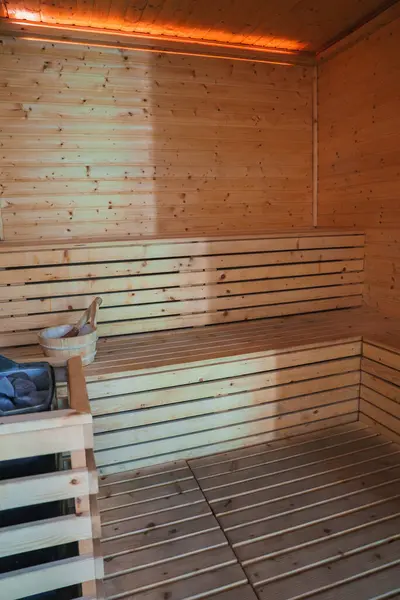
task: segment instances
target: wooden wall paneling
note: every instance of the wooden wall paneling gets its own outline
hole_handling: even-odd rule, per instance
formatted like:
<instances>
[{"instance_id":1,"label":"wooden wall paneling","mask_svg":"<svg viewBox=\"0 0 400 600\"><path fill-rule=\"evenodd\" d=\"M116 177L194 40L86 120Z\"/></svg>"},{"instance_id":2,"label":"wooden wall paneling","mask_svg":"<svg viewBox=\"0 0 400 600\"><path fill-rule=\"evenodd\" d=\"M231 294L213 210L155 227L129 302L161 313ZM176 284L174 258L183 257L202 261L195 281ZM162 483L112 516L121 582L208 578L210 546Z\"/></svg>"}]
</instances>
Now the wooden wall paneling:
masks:
<instances>
[{"instance_id":1,"label":"wooden wall paneling","mask_svg":"<svg viewBox=\"0 0 400 600\"><path fill-rule=\"evenodd\" d=\"M400 298L399 294L400 280L400 240L399 227L387 229L379 228L367 230L366 241L366 262L365 266L366 272L364 294L365 301L369 306L377 308L385 314L390 316L399 317L400 313ZM393 215L395 221L396 216L391 210L389 215Z\"/></svg>"},{"instance_id":2,"label":"wooden wall paneling","mask_svg":"<svg viewBox=\"0 0 400 600\"><path fill-rule=\"evenodd\" d=\"M394 7L393 22L385 21L379 29L334 57L319 64L319 225L360 227L366 229L365 302L388 315L396 317L400 315L399 293L400 248L399 241L400 211L398 205L398 196L400 192L398 167L400 156L397 133L400 127L398 104L400 96L400 66L397 58L400 33L399 9Z\"/></svg>"},{"instance_id":3,"label":"wooden wall paneling","mask_svg":"<svg viewBox=\"0 0 400 600\"><path fill-rule=\"evenodd\" d=\"M101 244L50 250L46 245L31 249L5 245L0 248L0 265L5 265L0 286L0 346L35 344L41 328L76 322L77 312L90 305L94 294L104 297L98 320L100 337L238 321L359 306L362 292L364 241L363 235L319 234L308 232L299 237L281 237L193 240L134 242L105 246Z\"/></svg>"},{"instance_id":4,"label":"wooden wall paneling","mask_svg":"<svg viewBox=\"0 0 400 600\"><path fill-rule=\"evenodd\" d=\"M365 340L363 344L363 355L361 363L360 414L360 420L375 427L382 433L394 441L400 442L400 354L398 348L382 345L374 340Z\"/></svg>"},{"instance_id":5,"label":"wooden wall paneling","mask_svg":"<svg viewBox=\"0 0 400 600\"><path fill-rule=\"evenodd\" d=\"M1 170L1 207L5 239L31 240L82 237L160 236L244 233L312 225L312 134L312 70L302 67L247 63L189 57L73 46L4 38L0 51L0 69L6 85L0 90Z\"/></svg>"}]
</instances>

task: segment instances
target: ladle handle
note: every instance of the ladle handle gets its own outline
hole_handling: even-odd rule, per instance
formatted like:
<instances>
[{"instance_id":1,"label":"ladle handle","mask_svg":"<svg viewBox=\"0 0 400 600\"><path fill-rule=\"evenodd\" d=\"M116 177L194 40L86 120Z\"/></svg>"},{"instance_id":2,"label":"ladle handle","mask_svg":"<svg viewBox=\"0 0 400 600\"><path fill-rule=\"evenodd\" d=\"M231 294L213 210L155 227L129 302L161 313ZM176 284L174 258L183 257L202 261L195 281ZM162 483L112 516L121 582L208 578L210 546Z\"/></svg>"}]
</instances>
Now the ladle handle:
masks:
<instances>
[{"instance_id":1,"label":"ladle handle","mask_svg":"<svg viewBox=\"0 0 400 600\"><path fill-rule=\"evenodd\" d=\"M99 307L101 306L102 302L102 298L97 296L88 309L89 313L88 321L92 328L95 329L97 325L97 319Z\"/></svg>"}]
</instances>

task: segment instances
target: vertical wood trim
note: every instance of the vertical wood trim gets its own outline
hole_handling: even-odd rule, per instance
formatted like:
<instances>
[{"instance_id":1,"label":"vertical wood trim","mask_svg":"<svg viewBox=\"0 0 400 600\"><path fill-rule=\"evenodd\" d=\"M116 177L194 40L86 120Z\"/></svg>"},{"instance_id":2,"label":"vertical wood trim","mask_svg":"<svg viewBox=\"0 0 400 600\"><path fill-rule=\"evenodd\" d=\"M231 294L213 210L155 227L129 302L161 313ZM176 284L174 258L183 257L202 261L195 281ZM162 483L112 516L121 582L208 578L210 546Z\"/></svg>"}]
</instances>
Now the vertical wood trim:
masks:
<instances>
[{"instance_id":1,"label":"vertical wood trim","mask_svg":"<svg viewBox=\"0 0 400 600\"><path fill-rule=\"evenodd\" d=\"M312 146L313 148L312 169L313 173L312 176L313 182L312 187L313 207L312 211L313 219L313 226L317 228L318 222L318 66L315 66L313 70L313 87L312 94L313 108L312 112L313 134Z\"/></svg>"},{"instance_id":2,"label":"vertical wood trim","mask_svg":"<svg viewBox=\"0 0 400 600\"><path fill-rule=\"evenodd\" d=\"M3 203L1 199L0 200L0 241L4 240L4 236L3 219L3 212L2 214L3 207Z\"/></svg>"}]
</instances>

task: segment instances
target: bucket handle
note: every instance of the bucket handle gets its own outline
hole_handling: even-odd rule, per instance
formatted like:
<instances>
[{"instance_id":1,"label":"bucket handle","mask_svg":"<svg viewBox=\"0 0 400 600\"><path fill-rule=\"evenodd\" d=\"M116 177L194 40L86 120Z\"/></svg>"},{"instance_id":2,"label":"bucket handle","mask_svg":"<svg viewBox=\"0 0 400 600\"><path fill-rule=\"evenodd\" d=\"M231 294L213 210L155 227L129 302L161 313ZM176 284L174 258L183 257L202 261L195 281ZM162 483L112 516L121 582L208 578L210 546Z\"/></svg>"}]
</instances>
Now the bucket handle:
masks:
<instances>
[{"instance_id":1,"label":"bucket handle","mask_svg":"<svg viewBox=\"0 0 400 600\"><path fill-rule=\"evenodd\" d=\"M98 310L102 303L102 298L97 296L90 306L88 310L89 310L89 316L88 321L92 328L96 330L97 322Z\"/></svg>"}]
</instances>

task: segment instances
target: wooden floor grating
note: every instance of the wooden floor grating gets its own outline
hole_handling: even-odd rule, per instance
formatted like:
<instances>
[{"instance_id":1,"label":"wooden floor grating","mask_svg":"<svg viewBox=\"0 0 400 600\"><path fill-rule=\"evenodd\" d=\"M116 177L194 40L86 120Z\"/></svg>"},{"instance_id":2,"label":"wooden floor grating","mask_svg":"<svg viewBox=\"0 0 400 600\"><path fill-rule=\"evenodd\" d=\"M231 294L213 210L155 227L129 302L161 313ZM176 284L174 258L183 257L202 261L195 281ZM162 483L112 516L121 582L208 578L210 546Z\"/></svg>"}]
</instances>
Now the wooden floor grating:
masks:
<instances>
[{"instance_id":1,"label":"wooden floor grating","mask_svg":"<svg viewBox=\"0 0 400 600\"><path fill-rule=\"evenodd\" d=\"M203 495L191 471L184 461L114 476L104 477L101 483L99 497L102 525L102 549L105 562L105 594L107 599L132 598L139 600L170 600L212 598L218 595L218 600L257 600L236 557Z\"/></svg>"},{"instance_id":2,"label":"wooden floor grating","mask_svg":"<svg viewBox=\"0 0 400 600\"><path fill-rule=\"evenodd\" d=\"M99 497L102 525L102 547L105 560L105 593L107 599L132 598L136 600L197 600L214 597L218 600L295 600L310 598L321 600L374 600L400 597L400 447L359 422L331 429L185 462L179 462L103 477Z\"/></svg>"}]
</instances>

